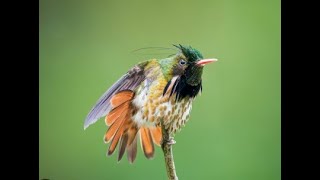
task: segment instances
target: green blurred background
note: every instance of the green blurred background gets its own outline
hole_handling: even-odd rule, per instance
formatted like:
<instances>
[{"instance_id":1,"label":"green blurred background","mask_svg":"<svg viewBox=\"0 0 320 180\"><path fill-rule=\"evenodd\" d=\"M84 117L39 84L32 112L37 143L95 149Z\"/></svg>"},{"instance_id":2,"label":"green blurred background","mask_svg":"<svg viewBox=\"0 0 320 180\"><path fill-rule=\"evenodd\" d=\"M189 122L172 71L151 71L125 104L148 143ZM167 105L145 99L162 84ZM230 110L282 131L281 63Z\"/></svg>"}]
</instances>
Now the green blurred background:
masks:
<instances>
[{"instance_id":1,"label":"green blurred background","mask_svg":"<svg viewBox=\"0 0 320 180\"><path fill-rule=\"evenodd\" d=\"M197 1L74 1L58 1L40 0L40 25L40 123L39 136L40 164L39 177L54 180L64 180L147 179L162 180L167 178L161 149L157 146L154 160L146 160L139 146L137 159L133 165L129 164L125 158L118 164L115 156L106 157L107 144L103 143L103 136L107 128L102 119L84 131L83 124L85 117L96 101L116 80L135 64L143 60L154 57L159 58L167 57L172 51L151 50L132 53L135 49L154 46L171 47L171 44L187 44L199 49L205 57L219 58L218 62L205 67L203 78L203 93L195 100L190 121L175 138L178 143L173 147L179 179L256 180L279 180L281 175L280 116L280 0L219 0Z\"/></svg>"}]
</instances>

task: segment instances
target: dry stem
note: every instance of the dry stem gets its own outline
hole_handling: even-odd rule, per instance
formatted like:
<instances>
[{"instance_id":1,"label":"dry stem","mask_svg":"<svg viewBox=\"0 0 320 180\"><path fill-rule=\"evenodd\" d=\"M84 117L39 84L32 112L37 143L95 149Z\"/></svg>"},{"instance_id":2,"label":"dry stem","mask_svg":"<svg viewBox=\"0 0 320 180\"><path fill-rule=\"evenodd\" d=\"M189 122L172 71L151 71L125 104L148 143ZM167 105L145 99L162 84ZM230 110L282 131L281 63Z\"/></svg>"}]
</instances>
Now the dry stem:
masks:
<instances>
[{"instance_id":1,"label":"dry stem","mask_svg":"<svg viewBox=\"0 0 320 180\"><path fill-rule=\"evenodd\" d=\"M172 149L172 143L173 139L170 136L170 135L167 130L163 124L164 123L161 123L162 129L162 142L161 146L164 154L165 162L167 173L169 180L178 180L177 174L176 173L174 161Z\"/></svg>"}]
</instances>

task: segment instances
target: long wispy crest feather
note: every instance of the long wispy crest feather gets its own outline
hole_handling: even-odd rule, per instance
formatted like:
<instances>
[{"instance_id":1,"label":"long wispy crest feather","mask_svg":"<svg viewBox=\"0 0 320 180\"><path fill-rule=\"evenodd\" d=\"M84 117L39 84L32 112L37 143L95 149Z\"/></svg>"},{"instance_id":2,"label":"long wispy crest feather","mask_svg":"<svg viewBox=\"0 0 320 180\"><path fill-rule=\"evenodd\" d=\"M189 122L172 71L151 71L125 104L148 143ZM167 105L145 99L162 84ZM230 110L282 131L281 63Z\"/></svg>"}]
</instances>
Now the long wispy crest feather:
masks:
<instances>
[{"instance_id":1,"label":"long wispy crest feather","mask_svg":"<svg viewBox=\"0 0 320 180\"><path fill-rule=\"evenodd\" d=\"M174 48L162 47L143 47L145 48L141 48L131 51L134 52L135 52L148 49L152 49L155 50L153 49L160 50L171 50L175 51L175 49Z\"/></svg>"},{"instance_id":2,"label":"long wispy crest feather","mask_svg":"<svg viewBox=\"0 0 320 180\"><path fill-rule=\"evenodd\" d=\"M160 56L171 54L168 57L172 55L172 52L177 52L176 51L176 49L169 47L171 48L167 47L143 47L145 48L141 48L131 51L131 53L132 53L140 55L154 56L158 56L162 55ZM152 58L156 58L154 57L149 57ZM177 53L173 53L175 54Z\"/></svg>"}]
</instances>

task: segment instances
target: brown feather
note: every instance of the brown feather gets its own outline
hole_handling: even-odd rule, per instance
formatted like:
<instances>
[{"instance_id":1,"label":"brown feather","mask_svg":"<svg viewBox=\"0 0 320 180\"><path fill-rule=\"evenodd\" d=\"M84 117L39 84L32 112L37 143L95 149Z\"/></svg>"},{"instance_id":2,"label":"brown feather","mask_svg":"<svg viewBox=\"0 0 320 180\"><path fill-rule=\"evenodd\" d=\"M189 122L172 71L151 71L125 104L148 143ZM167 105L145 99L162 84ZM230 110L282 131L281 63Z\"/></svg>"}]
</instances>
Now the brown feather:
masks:
<instances>
[{"instance_id":1,"label":"brown feather","mask_svg":"<svg viewBox=\"0 0 320 180\"><path fill-rule=\"evenodd\" d=\"M129 162L132 163L133 163L136 157L137 153L137 137L136 135L132 143L130 143L132 144L128 146L127 151L127 157Z\"/></svg>"},{"instance_id":2,"label":"brown feather","mask_svg":"<svg viewBox=\"0 0 320 180\"><path fill-rule=\"evenodd\" d=\"M152 128L150 128L150 130L152 137L153 141L156 145L161 146L162 134L161 128L159 125L158 127Z\"/></svg>"},{"instance_id":3,"label":"brown feather","mask_svg":"<svg viewBox=\"0 0 320 180\"><path fill-rule=\"evenodd\" d=\"M111 143L109 147L108 154L109 156L112 155L112 154L114 151L119 141L119 140L123 133L125 129L124 130L125 126L123 126L123 123L121 123L121 124L116 133L112 139ZM128 113L122 121L122 122L124 121L127 119L128 119Z\"/></svg>"},{"instance_id":4,"label":"brown feather","mask_svg":"<svg viewBox=\"0 0 320 180\"><path fill-rule=\"evenodd\" d=\"M132 141L130 136L132 135L130 134L126 134L128 133L128 129L134 124L133 120L131 119L132 113L131 108L132 110L132 106L129 105L127 109L125 110L124 111L116 121L108 130L106 134L106 138L105 138L107 141L111 139L112 138L111 144L110 144L108 152L108 155L111 155L114 151L117 145L120 138L122 139L120 145L120 149L118 159L118 161L120 161L124 153L127 146L128 141L129 137L131 142ZM125 104L129 104L131 102L125 102ZM113 134L115 130L116 130L116 132L113 136L112 134ZM113 128L116 124L118 125ZM117 130L116 129L116 127L118 127ZM119 126L118 123L118 121L119 122Z\"/></svg>"},{"instance_id":5,"label":"brown feather","mask_svg":"<svg viewBox=\"0 0 320 180\"><path fill-rule=\"evenodd\" d=\"M114 108L122 104L127 101L131 100L132 99L134 95L133 91L129 90L123 90L125 91L121 91L117 93L111 98L110 102L113 108Z\"/></svg>"},{"instance_id":6,"label":"brown feather","mask_svg":"<svg viewBox=\"0 0 320 180\"><path fill-rule=\"evenodd\" d=\"M144 127L141 127L140 130L140 137L142 148L146 157L149 159L153 157L154 153L154 143L153 145L151 134L148 128Z\"/></svg>"},{"instance_id":7,"label":"brown feather","mask_svg":"<svg viewBox=\"0 0 320 180\"><path fill-rule=\"evenodd\" d=\"M122 158L126 149L132 142L135 138L136 133L137 129L135 124L131 118L132 114L132 110L133 106L131 105L131 101L134 95L134 93L130 90L124 90L114 95L110 101L113 109L106 117L106 124L110 126L105 135L105 141L107 142L111 141L108 151L108 156L112 155L120 140L118 159L119 162Z\"/></svg>"},{"instance_id":8,"label":"brown feather","mask_svg":"<svg viewBox=\"0 0 320 180\"><path fill-rule=\"evenodd\" d=\"M138 131L137 127L135 123L133 123L130 128L129 127L127 132L128 134L128 141L127 146L130 146L133 142L135 138Z\"/></svg>"},{"instance_id":9,"label":"brown feather","mask_svg":"<svg viewBox=\"0 0 320 180\"><path fill-rule=\"evenodd\" d=\"M109 142L112 138L113 137L114 137L116 133L121 127L126 118L126 117L128 110L129 104L128 102L124 104L128 104L122 107L123 108L124 108L123 112L118 118L114 120L115 122L110 126L105 135L105 142Z\"/></svg>"},{"instance_id":10,"label":"brown feather","mask_svg":"<svg viewBox=\"0 0 320 180\"><path fill-rule=\"evenodd\" d=\"M125 151L126 147L127 147L131 144L135 137L137 132L136 124L134 123L132 119L128 119L124 122L126 123L122 125L124 128L123 130L124 132L121 138L121 142L119 148L119 152L118 161L120 161Z\"/></svg>"},{"instance_id":11,"label":"brown feather","mask_svg":"<svg viewBox=\"0 0 320 180\"><path fill-rule=\"evenodd\" d=\"M110 101L111 101L112 108L113 108L106 117L105 120L106 124L109 126L111 126L115 121L124 111L124 110L128 108L129 104L124 102L128 102L133 99L134 94L132 91L128 90L123 90L125 91L121 91L114 95Z\"/></svg>"},{"instance_id":12,"label":"brown feather","mask_svg":"<svg viewBox=\"0 0 320 180\"><path fill-rule=\"evenodd\" d=\"M118 160L119 162L122 158L126 148L128 140L128 134L126 133L124 133L121 138L121 139L119 147L119 151Z\"/></svg>"},{"instance_id":13,"label":"brown feather","mask_svg":"<svg viewBox=\"0 0 320 180\"><path fill-rule=\"evenodd\" d=\"M124 114L125 110L127 110L129 107L129 103L124 103L119 106L118 106L115 108L106 116L105 121L107 125L107 126L111 126L119 117L120 116L123 114Z\"/></svg>"}]
</instances>

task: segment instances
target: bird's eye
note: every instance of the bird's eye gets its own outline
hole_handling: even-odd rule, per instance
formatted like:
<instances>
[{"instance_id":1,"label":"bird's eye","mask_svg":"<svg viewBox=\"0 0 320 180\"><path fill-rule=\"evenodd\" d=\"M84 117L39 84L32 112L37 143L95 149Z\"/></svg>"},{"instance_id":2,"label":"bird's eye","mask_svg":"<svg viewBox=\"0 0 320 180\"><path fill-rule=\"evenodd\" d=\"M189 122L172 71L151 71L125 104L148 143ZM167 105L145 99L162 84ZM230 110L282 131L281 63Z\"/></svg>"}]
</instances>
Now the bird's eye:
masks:
<instances>
[{"instance_id":1,"label":"bird's eye","mask_svg":"<svg viewBox=\"0 0 320 180\"><path fill-rule=\"evenodd\" d=\"M183 59L182 58L179 62L180 65L185 65L186 63L187 62Z\"/></svg>"}]
</instances>

